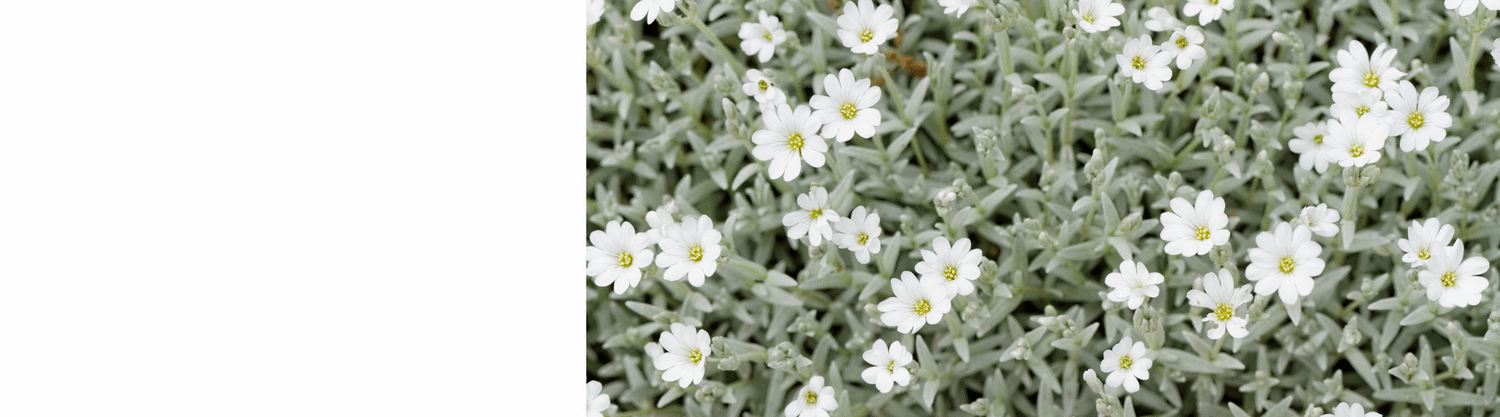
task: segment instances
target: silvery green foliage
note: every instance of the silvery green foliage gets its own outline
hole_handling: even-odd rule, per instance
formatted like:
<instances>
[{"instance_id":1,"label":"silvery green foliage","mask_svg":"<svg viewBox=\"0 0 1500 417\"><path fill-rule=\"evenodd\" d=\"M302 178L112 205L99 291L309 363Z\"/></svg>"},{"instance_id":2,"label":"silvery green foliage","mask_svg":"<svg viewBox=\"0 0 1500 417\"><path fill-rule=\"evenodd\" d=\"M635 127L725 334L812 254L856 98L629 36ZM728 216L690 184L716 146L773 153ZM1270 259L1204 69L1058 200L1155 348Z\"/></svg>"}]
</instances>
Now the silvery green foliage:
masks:
<instances>
[{"instance_id":1,"label":"silvery green foliage","mask_svg":"<svg viewBox=\"0 0 1500 417\"><path fill-rule=\"evenodd\" d=\"M1121 75L1115 59L1125 42L1146 33L1159 44L1171 34L1146 31L1147 8L1163 6L1184 22L1183 1L1126 0L1122 26L1092 34L1076 29L1072 0L981 0L958 19L931 0L891 2L902 34L873 55L855 54L838 41L835 9L822 0L683 0L652 24L629 20L633 0L609 0L602 20L588 28L587 227L591 232L616 219L649 230L646 212L670 206L676 220L706 214L723 236L718 269L701 287L663 279L663 269L648 265L640 285L619 294L587 282L587 378L602 381L615 406L612 415L779 416L810 378L822 375L839 400L833 416L1058 416L1092 415L1319 416L1345 401L1387 415L1500 416L1500 280L1492 267L1479 305L1445 309L1428 300L1397 245L1412 221L1436 217L1454 228L1468 255L1500 261L1500 205L1496 205L1500 121L1500 76L1487 52L1499 31L1485 6L1463 18L1437 0L1240 1L1219 20L1203 26L1207 55L1153 92ZM1350 40L1399 50L1394 62L1418 88L1434 87L1451 99L1448 139L1419 152L1402 152L1391 137L1376 164L1317 172L1301 168L1287 144L1295 127L1329 119L1331 71ZM793 107L822 92L823 77L845 68L880 85L882 121L874 138L829 143L828 163L789 181L770 179L750 150L763 111L740 89L746 69L767 70ZM1185 293L1202 287L1200 277L1226 267L1241 286L1256 236L1320 203L1340 212L1338 235L1314 237L1327 264L1310 295L1287 307L1271 293L1240 307L1250 334L1242 338L1207 339L1204 308L1189 306ZM892 295L889 280L913 269L938 236L969 239L984 255L974 293L957 297L943 320L908 336L882 323L876 305ZM858 205L880 214L883 247L866 265L833 244L788 239L782 219L814 185L827 188L831 207L845 217ZM1203 189L1225 199L1231 240L1204 256L1165 255L1159 220L1173 198L1191 199ZM645 348L674 322L705 329L714 338L704 381L685 388L662 379ZM912 382L884 394L862 380L863 354L875 340L898 341L915 351ZM1134 394L1102 385L1101 354L1127 335L1155 352L1155 365ZM1104 278L1128 258L1166 276L1159 295L1135 311L1106 299ZM779 17L788 37L765 64L739 50L738 28L762 10Z\"/></svg>"}]
</instances>

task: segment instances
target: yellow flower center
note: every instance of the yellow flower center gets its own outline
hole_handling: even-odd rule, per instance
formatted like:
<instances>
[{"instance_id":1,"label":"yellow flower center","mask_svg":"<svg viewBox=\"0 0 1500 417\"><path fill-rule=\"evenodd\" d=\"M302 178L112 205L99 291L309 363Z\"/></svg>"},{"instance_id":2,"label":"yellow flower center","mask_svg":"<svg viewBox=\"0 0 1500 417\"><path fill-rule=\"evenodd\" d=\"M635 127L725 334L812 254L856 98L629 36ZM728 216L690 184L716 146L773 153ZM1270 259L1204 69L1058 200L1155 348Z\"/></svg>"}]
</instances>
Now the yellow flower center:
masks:
<instances>
[{"instance_id":1,"label":"yellow flower center","mask_svg":"<svg viewBox=\"0 0 1500 417\"><path fill-rule=\"evenodd\" d=\"M914 305L913 312L919 316L924 316L931 311L931 307L929 302L925 299L919 299Z\"/></svg>"},{"instance_id":2,"label":"yellow flower center","mask_svg":"<svg viewBox=\"0 0 1500 417\"><path fill-rule=\"evenodd\" d=\"M1323 135L1317 135L1312 138L1312 142L1315 144L1322 144L1323 142Z\"/></svg>"},{"instance_id":3,"label":"yellow flower center","mask_svg":"<svg viewBox=\"0 0 1500 417\"><path fill-rule=\"evenodd\" d=\"M943 271L943 275L948 281L952 281L956 279L958 275L958 269L955 267L950 265L945 267Z\"/></svg>"},{"instance_id":4,"label":"yellow flower center","mask_svg":"<svg viewBox=\"0 0 1500 417\"><path fill-rule=\"evenodd\" d=\"M819 218L823 214L821 208L817 208L819 209L815 209L809 210L809 218L815 220Z\"/></svg>"},{"instance_id":5,"label":"yellow flower center","mask_svg":"<svg viewBox=\"0 0 1500 417\"><path fill-rule=\"evenodd\" d=\"M627 252L621 252L618 256L617 265L621 267L630 267L633 263L633 255Z\"/></svg>"},{"instance_id":6,"label":"yellow flower center","mask_svg":"<svg viewBox=\"0 0 1500 417\"><path fill-rule=\"evenodd\" d=\"M1232 318L1234 310L1232 306L1228 304L1221 303L1216 306L1214 310L1215 319L1220 322L1227 322Z\"/></svg>"},{"instance_id":7,"label":"yellow flower center","mask_svg":"<svg viewBox=\"0 0 1500 417\"><path fill-rule=\"evenodd\" d=\"M787 146L792 150L796 151L800 153L804 145L804 138L798 133L794 133L787 139Z\"/></svg>"},{"instance_id":8,"label":"yellow flower center","mask_svg":"<svg viewBox=\"0 0 1500 417\"><path fill-rule=\"evenodd\" d=\"M758 86L761 91L765 91L767 90L769 86L767 82L768 81L762 80L758 82Z\"/></svg>"},{"instance_id":9,"label":"yellow flower center","mask_svg":"<svg viewBox=\"0 0 1500 417\"><path fill-rule=\"evenodd\" d=\"M1366 87L1373 88L1378 87L1380 80L1377 74L1372 71L1364 75L1363 83Z\"/></svg>"},{"instance_id":10,"label":"yellow flower center","mask_svg":"<svg viewBox=\"0 0 1500 417\"><path fill-rule=\"evenodd\" d=\"M1361 157L1364 153L1363 145L1357 144L1350 147L1349 152L1352 157Z\"/></svg>"},{"instance_id":11,"label":"yellow flower center","mask_svg":"<svg viewBox=\"0 0 1500 417\"><path fill-rule=\"evenodd\" d=\"M894 373L895 361L891 360L888 365L887 367L887 371L891 373Z\"/></svg>"},{"instance_id":12,"label":"yellow flower center","mask_svg":"<svg viewBox=\"0 0 1500 417\"><path fill-rule=\"evenodd\" d=\"M1180 36L1176 39L1175 44L1180 48L1185 48L1187 47L1189 42L1188 41L1184 36Z\"/></svg>"},{"instance_id":13,"label":"yellow flower center","mask_svg":"<svg viewBox=\"0 0 1500 417\"><path fill-rule=\"evenodd\" d=\"M873 38L873 31L869 29L866 29L859 34L859 40L862 42L870 42Z\"/></svg>"},{"instance_id":14,"label":"yellow flower center","mask_svg":"<svg viewBox=\"0 0 1500 417\"><path fill-rule=\"evenodd\" d=\"M704 255L704 251L701 245L694 245L689 249L688 254L688 258L693 262L702 262Z\"/></svg>"},{"instance_id":15,"label":"yellow flower center","mask_svg":"<svg viewBox=\"0 0 1500 417\"><path fill-rule=\"evenodd\" d=\"M1219 2L1219 0L1208 0L1208 4L1212 5L1217 6Z\"/></svg>"},{"instance_id":16,"label":"yellow flower center","mask_svg":"<svg viewBox=\"0 0 1500 417\"><path fill-rule=\"evenodd\" d=\"M1417 254L1417 256L1421 259L1426 260L1430 258L1430 253L1425 249L1421 249Z\"/></svg>"},{"instance_id":17,"label":"yellow flower center","mask_svg":"<svg viewBox=\"0 0 1500 417\"><path fill-rule=\"evenodd\" d=\"M856 241L858 245L863 245L867 244L869 238L868 234L864 233L859 233L856 237Z\"/></svg>"},{"instance_id":18,"label":"yellow flower center","mask_svg":"<svg viewBox=\"0 0 1500 417\"><path fill-rule=\"evenodd\" d=\"M1448 271L1443 274L1440 279L1443 286L1450 288L1456 286L1456 274L1452 271Z\"/></svg>"},{"instance_id":19,"label":"yellow flower center","mask_svg":"<svg viewBox=\"0 0 1500 417\"><path fill-rule=\"evenodd\" d=\"M1129 370L1133 364L1133 361L1131 357L1127 355L1120 357L1120 362L1119 364L1121 369L1125 370Z\"/></svg>"},{"instance_id":20,"label":"yellow flower center","mask_svg":"<svg viewBox=\"0 0 1500 417\"><path fill-rule=\"evenodd\" d=\"M1424 124L1424 119L1423 115L1417 112L1411 112L1408 118L1407 122L1412 129L1416 129L1421 128Z\"/></svg>"},{"instance_id":21,"label":"yellow flower center","mask_svg":"<svg viewBox=\"0 0 1500 417\"><path fill-rule=\"evenodd\" d=\"M700 363L704 359L703 355L700 351L695 349L688 353L688 360L695 365Z\"/></svg>"},{"instance_id":22,"label":"yellow flower center","mask_svg":"<svg viewBox=\"0 0 1500 417\"><path fill-rule=\"evenodd\" d=\"M764 37L768 42L773 41L773 39L772 34L768 31L767 31L764 36Z\"/></svg>"},{"instance_id":23,"label":"yellow flower center","mask_svg":"<svg viewBox=\"0 0 1500 417\"><path fill-rule=\"evenodd\" d=\"M818 394L813 391L809 390L805 392L805 400L807 404L816 404L818 400Z\"/></svg>"},{"instance_id":24,"label":"yellow flower center","mask_svg":"<svg viewBox=\"0 0 1500 417\"><path fill-rule=\"evenodd\" d=\"M855 118L858 114L858 110L853 103L844 103L840 108L840 115L846 120L851 120Z\"/></svg>"},{"instance_id":25,"label":"yellow flower center","mask_svg":"<svg viewBox=\"0 0 1500 417\"><path fill-rule=\"evenodd\" d=\"M1284 274L1291 274L1295 269L1295 261L1290 257L1285 257L1280 260L1279 267L1280 272Z\"/></svg>"},{"instance_id":26,"label":"yellow flower center","mask_svg":"<svg viewBox=\"0 0 1500 417\"><path fill-rule=\"evenodd\" d=\"M1094 17L1090 14L1085 14L1080 18L1084 21L1090 23L1094 23Z\"/></svg>"},{"instance_id":27,"label":"yellow flower center","mask_svg":"<svg viewBox=\"0 0 1500 417\"><path fill-rule=\"evenodd\" d=\"M1355 113L1356 111L1357 116L1362 116L1369 112L1370 108L1367 106L1360 106L1355 108Z\"/></svg>"},{"instance_id":28,"label":"yellow flower center","mask_svg":"<svg viewBox=\"0 0 1500 417\"><path fill-rule=\"evenodd\" d=\"M1195 230L1194 236L1197 240L1202 241L1208 240L1211 236L1210 230L1205 226L1198 226Z\"/></svg>"},{"instance_id":29,"label":"yellow flower center","mask_svg":"<svg viewBox=\"0 0 1500 417\"><path fill-rule=\"evenodd\" d=\"M1145 68L1145 61L1143 57L1139 56L1134 56L1131 61L1132 67L1137 70L1141 70Z\"/></svg>"}]
</instances>

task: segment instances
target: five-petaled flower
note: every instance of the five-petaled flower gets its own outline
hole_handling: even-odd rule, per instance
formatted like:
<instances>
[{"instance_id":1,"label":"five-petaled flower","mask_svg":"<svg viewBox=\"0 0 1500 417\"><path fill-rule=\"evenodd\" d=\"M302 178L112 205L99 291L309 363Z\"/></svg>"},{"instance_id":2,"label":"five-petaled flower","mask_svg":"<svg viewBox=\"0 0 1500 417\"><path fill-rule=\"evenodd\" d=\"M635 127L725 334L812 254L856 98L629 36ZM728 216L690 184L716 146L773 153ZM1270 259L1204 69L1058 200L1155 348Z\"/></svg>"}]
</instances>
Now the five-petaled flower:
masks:
<instances>
[{"instance_id":1,"label":"five-petaled flower","mask_svg":"<svg viewBox=\"0 0 1500 417\"><path fill-rule=\"evenodd\" d=\"M1407 238L1398 240L1397 245L1404 253L1402 260L1414 268L1423 267L1436 251L1449 245L1453 240L1455 229L1450 225L1442 224L1440 220L1432 217L1423 222L1413 221L1408 229Z\"/></svg>"},{"instance_id":2,"label":"five-petaled flower","mask_svg":"<svg viewBox=\"0 0 1500 417\"><path fill-rule=\"evenodd\" d=\"M1338 233L1339 229L1337 224L1341 217L1338 211L1328 208L1326 203L1315 206L1308 206L1303 209L1299 215L1297 220L1299 224L1304 224L1308 226L1314 234L1325 237L1331 237Z\"/></svg>"},{"instance_id":3,"label":"five-petaled flower","mask_svg":"<svg viewBox=\"0 0 1500 417\"><path fill-rule=\"evenodd\" d=\"M1326 172L1330 162L1330 157L1327 151L1328 122L1310 122L1306 124L1293 129L1294 139L1288 140L1288 148L1295 153L1299 154L1299 166L1306 170L1315 170L1320 174Z\"/></svg>"},{"instance_id":4,"label":"five-petaled flower","mask_svg":"<svg viewBox=\"0 0 1500 417\"><path fill-rule=\"evenodd\" d=\"M1207 323L1217 323L1215 327L1209 329L1207 334L1210 339L1221 339L1226 332L1232 337L1241 338L1248 335L1247 324L1249 319L1236 316L1236 308L1252 300L1251 288L1249 284L1236 288L1233 278L1227 269L1221 268L1218 272L1205 274L1202 278L1203 290L1190 290L1186 296L1192 306L1206 308L1211 310L1203 320Z\"/></svg>"},{"instance_id":5,"label":"five-petaled flower","mask_svg":"<svg viewBox=\"0 0 1500 417\"><path fill-rule=\"evenodd\" d=\"M622 294L628 289L638 285L642 277L641 268L650 264L653 259L653 253L650 249L651 242L647 234L635 232L633 224L626 222L610 221L604 231L596 230L590 233L589 239L592 244L587 250L587 275L595 277L594 284L601 287L613 284L613 293Z\"/></svg>"},{"instance_id":6,"label":"five-petaled flower","mask_svg":"<svg viewBox=\"0 0 1500 417\"><path fill-rule=\"evenodd\" d=\"M1225 11L1233 10L1235 6L1235 0L1189 0L1184 7L1184 14L1187 16L1198 16L1199 25L1205 25L1218 19L1223 15Z\"/></svg>"},{"instance_id":7,"label":"five-petaled flower","mask_svg":"<svg viewBox=\"0 0 1500 417\"><path fill-rule=\"evenodd\" d=\"M722 248L720 244L723 235L713 228L713 221L705 214L696 218L692 217L685 218L679 223L667 225L659 245L661 251L656 260L657 267L666 268L663 278L670 281L677 281L686 276L692 286L701 286L706 276L711 276L715 273Z\"/></svg>"},{"instance_id":8,"label":"five-petaled flower","mask_svg":"<svg viewBox=\"0 0 1500 417\"><path fill-rule=\"evenodd\" d=\"M1120 25L1120 21L1116 18L1125 12L1124 6L1111 0L1079 0L1078 8L1071 12L1077 20L1077 24L1080 29L1090 33L1101 32Z\"/></svg>"},{"instance_id":9,"label":"five-petaled flower","mask_svg":"<svg viewBox=\"0 0 1500 417\"><path fill-rule=\"evenodd\" d=\"M825 139L817 134L819 123L812 116L811 109L805 105L800 105L794 110L785 104L778 104L762 114L766 129L756 131L752 136L752 140L755 144L752 153L755 158L762 161L768 161L767 174L772 179L781 178L787 181L795 180L800 174L804 160L811 167L822 167L825 162L825 153L829 149Z\"/></svg>"},{"instance_id":10,"label":"five-petaled flower","mask_svg":"<svg viewBox=\"0 0 1500 417\"><path fill-rule=\"evenodd\" d=\"M1313 277L1323 273L1326 263L1320 258L1322 246L1311 240L1311 229L1303 225L1294 226L1285 222L1280 222L1272 232L1262 232L1255 237L1257 247L1249 249L1250 264L1245 273L1248 280L1256 282L1255 289L1256 294L1265 295L1278 294L1282 302L1289 305L1296 304L1300 297L1310 295L1314 285Z\"/></svg>"},{"instance_id":11,"label":"five-petaled flower","mask_svg":"<svg viewBox=\"0 0 1500 417\"><path fill-rule=\"evenodd\" d=\"M1483 291L1489 287L1489 280L1481 276L1487 273L1490 265L1487 259L1477 256L1464 259L1463 243L1459 241L1453 246L1437 248L1426 263L1426 269L1418 272L1418 281L1426 290L1427 298L1443 307L1460 307L1476 305L1480 303Z\"/></svg>"},{"instance_id":12,"label":"five-petaled flower","mask_svg":"<svg viewBox=\"0 0 1500 417\"><path fill-rule=\"evenodd\" d=\"M857 133L862 137L869 138L875 134L875 127L881 123L881 111L872 107L880 100L881 88L872 86L869 78L856 80L850 69L841 69L838 75L827 75L823 85L826 95L815 95L809 100L809 104L815 111L813 115L823 124L821 133L824 137L837 139L840 143L848 141Z\"/></svg>"},{"instance_id":13,"label":"five-petaled flower","mask_svg":"<svg viewBox=\"0 0 1500 417\"><path fill-rule=\"evenodd\" d=\"M855 1L851 0L845 3L844 12L837 20L839 27L837 34L843 45L850 48L852 52L873 55L886 40L896 34L898 22L893 16L894 10L891 5L885 4L875 7L871 0L863 0Z\"/></svg>"},{"instance_id":14,"label":"five-petaled flower","mask_svg":"<svg viewBox=\"0 0 1500 417\"><path fill-rule=\"evenodd\" d=\"M748 55L756 56L760 62L764 63L770 60L774 54L777 46L786 41L786 33L778 17L767 14L763 9L758 16L758 22L743 22L738 33L741 40L741 49Z\"/></svg>"},{"instance_id":15,"label":"five-petaled flower","mask_svg":"<svg viewBox=\"0 0 1500 417\"><path fill-rule=\"evenodd\" d=\"M1361 167L1378 161L1382 155L1380 151L1388 137L1389 127L1387 120L1373 118L1345 118L1328 121L1329 134L1325 137L1326 147L1324 151L1327 159L1344 167Z\"/></svg>"},{"instance_id":16,"label":"five-petaled flower","mask_svg":"<svg viewBox=\"0 0 1500 417\"><path fill-rule=\"evenodd\" d=\"M1367 54L1364 45L1356 40L1351 40L1347 49L1338 51L1336 57L1339 67L1330 71L1329 78L1335 84L1331 87L1333 92L1357 92L1375 89L1385 93L1394 90L1399 80L1407 74L1391 66L1397 52L1395 49L1387 49L1386 44L1379 44L1373 52Z\"/></svg>"},{"instance_id":17,"label":"five-petaled flower","mask_svg":"<svg viewBox=\"0 0 1500 417\"><path fill-rule=\"evenodd\" d=\"M702 381L711 349L711 338L707 331L698 329L681 323L672 323L669 330L660 334L658 347L665 351L653 352L652 346L647 346L648 353L653 353L653 365L657 370L664 371L662 378L668 382L676 381L683 388Z\"/></svg>"},{"instance_id":18,"label":"five-petaled flower","mask_svg":"<svg viewBox=\"0 0 1500 417\"><path fill-rule=\"evenodd\" d=\"M1134 393L1140 389L1139 381L1149 379L1149 370L1153 364L1153 360L1150 356L1150 352L1142 342L1133 342L1130 336L1126 336L1111 349L1104 351L1100 366L1102 371L1109 374L1106 380L1106 385L1113 387L1123 386L1127 392Z\"/></svg>"},{"instance_id":19,"label":"five-petaled flower","mask_svg":"<svg viewBox=\"0 0 1500 417\"><path fill-rule=\"evenodd\" d=\"M1401 150L1409 152L1426 150L1431 142L1442 142L1446 137L1446 129L1452 126L1453 119L1446 111L1450 103L1447 97L1439 94L1438 88L1428 86L1419 93L1409 81L1402 81L1396 89L1384 95L1390 104L1391 110L1388 114L1390 128L1389 135L1400 136L1399 145Z\"/></svg>"},{"instance_id":20,"label":"five-petaled flower","mask_svg":"<svg viewBox=\"0 0 1500 417\"><path fill-rule=\"evenodd\" d=\"M910 382L912 373L905 367L913 361L913 355L898 341L891 342L888 348L883 338L873 342L872 348L863 353L863 359L871 366L861 373L862 379L867 383L875 385L881 393L889 392L896 383L906 387Z\"/></svg>"},{"instance_id":21,"label":"five-petaled flower","mask_svg":"<svg viewBox=\"0 0 1500 417\"><path fill-rule=\"evenodd\" d=\"M925 280L930 278L939 281L953 296L972 294L975 289L973 283L980 275L979 264L984 257L979 249L971 249L971 241L967 238L958 239L950 245L946 237L938 236L931 242L932 250L921 250L922 261L915 266L915 271Z\"/></svg>"},{"instance_id":22,"label":"five-petaled flower","mask_svg":"<svg viewBox=\"0 0 1500 417\"><path fill-rule=\"evenodd\" d=\"M829 205L828 196L826 189L815 185L808 193L798 195L797 202L801 209L794 211L783 216L783 225L787 227L788 238L795 240L807 235L814 246L821 245L822 241L826 239L831 240L833 236L832 224L840 219L840 215Z\"/></svg>"},{"instance_id":23,"label":"five-petaled flower","mask_svg":"<svg viewBox=\"0 0 1500 417\"><path fill-rule=\"evenodd\" d=\"M885 325L896 327L899 332L912 334L927 324L936 324L941 320L942 316L950 311L952 296L940 278L929 278L919 279L909 271L904 271L900 279L892 278L891 285L894 295L878 304L877 309L882 312L880 319Z\"/></svg>"},{"instance_id":24,"label":"five-petaled flower","mask_svg":"<svg viewBox=\"0 0 1500 417\"><path fill-rule=\"evenodd\" d=\"M1113 290L1107 294L1109 300L1115 302L1126 302L1128 308L1133 310L1139 308L1146 298L1158 297L1160 290L1159 285L1164 283L1164 278L1162 274L1149 271L1144 263L1125 260L1119 266L1119 271L1108 274L1105 279L1105 283Z\"/></svg>"},{"instance_id":25,"label":"five-petaled flower","mask_svg":"<svg viewBox=\"0 0 1500 417\"><path fill-rule=\"evenodd\" d=\"M1169 65L1172 61L1173 55L1162 51L1160 46L1153 44L1148 35L1142 35L1138 38L1133 39L1125 44L1121 53L1115 57L1123 75L1153 91L1160 89L1165 81L1169 81L1172 75Z\"/></svg>"},{"instance_id":26,"label":"five-petaled flower","mask_svg":"<svg viewBox=\"0 0 1500 417\"><path fill-rule=\"evenodd\" d=\"M871 254L879 253L881 249L880 233L880 216L872 211L867 214L865 206L857 206L848 217L841 219L834 224L835 233L833 240L840 247L852 251L860 263L868 263Z\"/></svg>"},{"instance_id":27,"label":"five-petaled flower","mask_svg":"<svg viewBox=\"0 0 1500 417\"><path fill-rule=\"evenodd\" d=\"M834 387L826 386L823 376L813 376L806 385L793 396L784 412L785 417L828 417L830 412L837 409L839 405L836 401Z\"/></svg>"},{"instance_id":28,"label":"five-petaled flower","mask_svg":"<svg viewBox=\"0 0 1500 417\"><path fill-rule=\"evenodd\" d=\"M1165 253L1171 255L1196 256L1208 253L1213 247L1227 243L1231 232L1226 229L1228 222L1223 198L1214 197L1212 191L1204 190L1197 195L1195 204L1179 197L1172 199L1169 203L1172 211L1162 212L1160 222L1162 226L1161 238L1167 242L1164 248Z\"/></svg>"}]
</instances>

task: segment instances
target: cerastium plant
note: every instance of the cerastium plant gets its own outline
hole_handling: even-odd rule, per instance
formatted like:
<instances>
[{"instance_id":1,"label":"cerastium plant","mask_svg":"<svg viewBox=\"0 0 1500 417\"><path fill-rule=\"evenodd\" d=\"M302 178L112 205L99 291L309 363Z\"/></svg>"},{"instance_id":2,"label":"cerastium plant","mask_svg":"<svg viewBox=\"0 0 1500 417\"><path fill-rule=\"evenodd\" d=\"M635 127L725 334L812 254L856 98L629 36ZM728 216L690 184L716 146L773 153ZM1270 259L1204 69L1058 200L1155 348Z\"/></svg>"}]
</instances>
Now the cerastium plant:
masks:
<instances>
[{"instance_id":1,"label":"cerastium plant","mask_svg":"<svg viewBox=\"0 0 1500 417\"><path fill-rule=\"evenodd\" d=\"M1500 416L1500 281L1490 264L1500 256L1500 161L1500 72L1486 50L1500 44L1492 0L881 0L588 0L587 59L587 382L589 416L1139 416Z\"/></svg>"}]
</instances>

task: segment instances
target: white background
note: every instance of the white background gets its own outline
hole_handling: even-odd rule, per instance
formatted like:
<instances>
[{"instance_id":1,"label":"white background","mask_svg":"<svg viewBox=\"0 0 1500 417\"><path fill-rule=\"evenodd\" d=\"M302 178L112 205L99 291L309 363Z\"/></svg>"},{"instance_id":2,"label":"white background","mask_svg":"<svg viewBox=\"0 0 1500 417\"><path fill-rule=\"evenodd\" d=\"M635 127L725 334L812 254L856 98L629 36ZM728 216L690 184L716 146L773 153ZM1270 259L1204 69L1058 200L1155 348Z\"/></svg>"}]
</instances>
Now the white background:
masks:
<instances>
[{"instance_id":1,"label":"white background","mask_svg":"<svg viewBox=\"0 0 1500 417\"><path fill-rule=\"evenodd\" d=\"M583 235L584 11L580 1L337 1L13 1L0 4L0 416L425 416L576 415L583 407Z\"/></svg>"}]
</instances>

